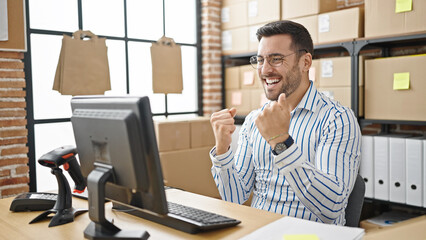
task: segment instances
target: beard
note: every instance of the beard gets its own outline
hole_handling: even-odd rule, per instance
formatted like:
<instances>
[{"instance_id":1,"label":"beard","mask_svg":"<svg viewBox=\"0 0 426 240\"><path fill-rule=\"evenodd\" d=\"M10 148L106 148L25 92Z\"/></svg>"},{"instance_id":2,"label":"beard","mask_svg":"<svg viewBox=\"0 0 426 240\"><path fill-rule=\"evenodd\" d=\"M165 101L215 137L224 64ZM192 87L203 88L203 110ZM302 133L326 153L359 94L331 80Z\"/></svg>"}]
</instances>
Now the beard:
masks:
<instances>
[{"instance_id":1,"label":"beard","mask_svg":"<svg viewBox=\"0 0 426 240\"><path fill-rule=\"evenodd\" d=\"M276 94L272 92L268 92L267 88L264 84L264 90L265 94L268 99L273 101L277 101L279 96L281 93L285 93L285 94L287 98L298 88L301 82L301 75L299 66L296 64L291 70L286 73L286 75L285 79L279 74L275 74L261 75L262 79L266 77L279 77L282 79L283 83L281 90Z\"/></svg>"}]
</instances>

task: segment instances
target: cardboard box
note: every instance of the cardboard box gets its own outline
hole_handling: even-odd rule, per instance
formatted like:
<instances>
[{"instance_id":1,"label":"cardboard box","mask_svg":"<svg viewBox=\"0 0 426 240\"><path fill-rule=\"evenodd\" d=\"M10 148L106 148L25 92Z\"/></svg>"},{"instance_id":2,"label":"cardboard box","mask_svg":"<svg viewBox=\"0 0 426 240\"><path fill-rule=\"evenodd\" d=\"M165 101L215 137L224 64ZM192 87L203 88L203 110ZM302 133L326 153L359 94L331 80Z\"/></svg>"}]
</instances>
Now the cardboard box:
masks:
<instances>
[{"instance_id":1,"label":"cardboard box","mask_svg":"<svg viewBox=\"0 0 426 240\"><path fill-rule=\"evenodd\" d=\"M304 26L309 32L311 36L313 43L314 44L318 44L318 15L313 15L311 16L302 17L298 18L290 19L292 21L300 24Z\"/></svg>"},{"instance_id":2,"label":"cardboard box","mask_svg":"<svg viewBox=\"0 0 426 240\"><path fill-rule=\"evenodd\" d=\"M247 1L236 1L230 3L226 5L222 5L221 14L221 24L222 30L227 30L239 27L247 26L248 20Z\"/></svg>"},{"instance_id":3,"label":"cardboard box","mask_svg":"<svg viewBox=\"0 0 426 240\"><path fill-rule=\"evenodd\" d=\"M426 96L425 92L426 86L426 81L423 80L426 75L426 55L419 55L415 56L406 56L365 60L365 119L393 120L426 121Z\"/></svg>"},{"instance_id":4,"label":"cardboard box","mask_svg":"<svg viewBox=\"0 0 426 240\"><path fill-rule=\"evenodd\" d=\"M343 9L355 7L362 6L364 5L364 0L336 0L337 8L338 9Z\"/></svg>"},{"instance_id":5,"label":"cardboard box","mask_svg":"<svg viewBox=\"0 0 426 240\"><path fill-rule=\"evenodd\" d=\"M249 35L248 31L248 27L243 27L239 28L234 28L236 29L222 31L222 53L223 55L227 55L243 53L247 53L248 51L248 39Z\"/></svg>"},{"instance_id":6,"label":"cardboard box","mask_svg":"<svg viewBox=\"0 0 426 240\"><path fill-rule=\"evenodd\" d=\"M237 110L237 115L247 115L252 110L251 105L251 93L249 89L243 89L239 90L229 90L225 92L225 99L226 97L225 104L226 108L230 108L235 107Z\"/></svg>"},{"instance_id":7,"label":"cardboard box","mask_svg":"<svg viewBox=\"0 0 426 240\"><path fill-rule=\"evenodd\" d=\"M210 118L208 117L199 117L197 118L189 120L190 124L191 144L190 148L195 148L213 146L215 145L215 139L212 127L210 123Z\"/></svg>"},{"instance_id":8,"label":"cardboard box","mask_svg":"<svg viewBox=\"0 0 426 240\"><path fill-rule=\"evenodd\" d=\"M360 221L360 227L364 229L367 232L374 230L376 230L384 227L381 226L373 223L372 223L366 220L362 220L364 221Z\"/></svg>"},{"instance_id":9,"label":"cardboard box","mask_svg":"<svg viewBox=\"0 0 426 240\"><path fill-rule=\"evenodd\" d=\"M282 0L281 9L282 7L282 19L288 19L306 16L313 15L321 13L333 11L337 10L337 5L336 0L296 0L298 1L292 0Z\"/></svg>"},{"instance_id":10,"label":"cardboard box","mask_svg":"<svg viewBox=\"0 0 426 240\"><path fill-rule=\"evenodd\" d=\"M406 239L415 240L419 239L423 240L426 235L426 215L418 217L408 220L402 222L396 223L392 226L383 228L375 229L369 231L364 235L363 240L380 240L384 239L389 240L397 240Z\"/></svg>"},{"instance_id":11,"label":"cardboard box","mask_svg":"<svg viewBox=\"0 0 426 240\"><path fill-rule=\"evenodd\" d=\"M265 93L263 89L253 89L255 90L251 90L250 95L251 93L251 109L254 110L262 107L268 100L266 97Z\"/></svg>"},{"instance_id":12,"label":"cardboard box","mask_svg":"<svg viewBox=\"0 0 426 240\"><path fill-rule=\"evenodd\" d=\"M320 59L313 59L312 62L311 67L309 71L309 79L313 81L315 87L318 88L319 86L320 72L321 74L320 63Z\"/></svg>"},{"instance_id":13,"label":"cardboard box","mask_svg":"<svg viewBox=\"0 0 426 240\"><path fill-rule=\"evenodd\" d=\"M183 190L216 198L220 198L220 196L210 170L212 165L209 155L209 152L213 146L208 147L166 152L160 152L160 159L164 178L167 186L178 188Z\"/></svg>"},{"instance_id":14,"label":"cardboard box","mask_svg":"<svg viewBox=\"0 0 426 240\"><path fill-rule=\"evenodd\" d=\"M239 73L240 79L240 88L243 89L263 89L261 81L260 82L257 70L258 69L254 69L251 65L244 65L240 66L240 75Z\"/></svg>"},{"instance_id":15,"label":"cardboard box","mask_svg":"<svg viewBox=\"0 0 426 240\"><path fill-rule=\"evenodd\" d=\"M412 10L410 11L397 12L398 9L396 3L399 1L393 0L365 0L365 37L379 37L398 34L410 33L422 31L426 30L426 1L422 0L412 0Z\"/></svg>"},{"instance_id":16,"label":"cardboard box","mask_svg":"<svg viewBox=\"0 0 426 240\"><path fill-rule=\"evenodd\" d=\"M176 120L169 119L165 120L154 120L155 129L157 140L158 148L160 152L166 151L170 151L190 148L190 123L186 120Z\"/></svg>"},{"instance_id":17,"label":"cardboard box","mask_svg":"<svg viewBox=\"0 0 426 240\"><path fill-rule=\"evenodd\" d=\"M235 66L237 67L229 67L225 68L225 90L233 90L240 89L240 76L239 78L240 71L239 66Z\"/></svg>"},{"instance_id":18,"label":"cardboard box","mask_svg":"<svg viewBox=\"0 0 426 240\"><path fill-rule=\"evenodd\" d=\"M320 69L319 80L318 87L342 87L351 86L351 56L346 57L324 58L320 58Z\"/></svg>"},{"instance_id":19,"label":"cardboard box","mask_svg":"<svg viewBox=\"0 0 426 240\"><path fill-rule=\"evenodd\" d=\"M261 27L265 25L263 24L259 24L261 25L257 25L249 26L249 39L248 48L248 52L252 52L254 53L253 55L257 54L259 42L256 35L257 30Z\"/></svg>"},{"instance_id":20,"label":"cardboard box","mask_svg":"<svg viewBox=\"0 0 426 240\"><path fill-rule=\"evenodd\" d=\"M257 24L271 22L280 20L281 14L281 7L280 9L281 0L248 0L247 4L249 5L247 6L248 12L248 25L252 25Z\"/></svg>"},{"instance_id":21,"label":"cardboard box","mask_svg":"<svg viewBox=\"0 0 426 240\"><path fill-rule=\"evenodd\" d=\"M324 94L332 99L336 100L342 104L344 106L351 108L351 95L352 91L350 86L347 86L343 87L334 87L318 88L318 91L323 92ZM360 86L358 89L358 97L359 101L358 113L359 117L364 115L364 87Z\"/></svg>"},{"instance_id":22,"label":"cardboard box","mask_svg":"<svg viewBox=\"0 0 426 240\"><path fill-rule=\"evenodd\" d=\"M350 55L345 57L325 58L321 58L319 61L319 80L317 84L318 87L351 87L351 59ZM364 86L364 56L359 56L359 78L358 82L359 86Z\"/></svg>"},{"instance_id":23,"label":"cardboard box","mask_svg":"<svg viewBox=\"0 0 426 240\"><path fill-rule=\"evenodd\" d=\"M318 15L318 43L322 44L332 42L351 41L354 39L359 38L364 36L363 26L364 22L363 12L363 8L358 7L356 8L352 8L331 12Z\"/></svg>"}]
</instances>

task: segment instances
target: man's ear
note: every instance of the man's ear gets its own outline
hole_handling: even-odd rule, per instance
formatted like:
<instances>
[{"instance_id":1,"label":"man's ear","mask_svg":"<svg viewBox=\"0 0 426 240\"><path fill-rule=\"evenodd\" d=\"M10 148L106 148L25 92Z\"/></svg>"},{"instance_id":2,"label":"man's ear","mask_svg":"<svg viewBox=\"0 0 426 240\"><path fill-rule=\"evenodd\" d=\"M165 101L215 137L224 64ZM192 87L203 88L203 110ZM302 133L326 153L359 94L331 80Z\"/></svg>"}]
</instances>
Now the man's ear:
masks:
<instances>
[{"instance_id":1,"label":"man's ear","mask_svg":"<svg viewBox=\"0 0 426 240\"><path fill-rule=\"evenodd\" d=\"M308 72L312 64L312 55L310 53L306 53L302 56L301 57L300 62L302 71L304 72Z\"/></svg>"}]
</instances>

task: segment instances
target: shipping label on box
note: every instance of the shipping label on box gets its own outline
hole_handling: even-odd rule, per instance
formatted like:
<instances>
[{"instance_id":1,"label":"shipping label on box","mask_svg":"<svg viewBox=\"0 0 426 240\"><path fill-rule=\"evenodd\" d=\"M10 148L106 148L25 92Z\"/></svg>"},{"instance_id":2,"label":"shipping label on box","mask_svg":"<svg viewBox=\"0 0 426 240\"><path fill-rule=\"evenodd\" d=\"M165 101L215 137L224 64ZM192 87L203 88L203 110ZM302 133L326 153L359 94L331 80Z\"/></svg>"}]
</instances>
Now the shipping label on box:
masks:
<instances>
[{"instance_id":1,"label":"shipping label on box","mask_svg":"<svg viewBox=\"0 0 426 240\"><path fill-rule=\"evenodd\" d=\"M358 7L356 8L351 8L327 13L318 15L318 41L320 44L332 42L346 41L350 41L356 38L363 37L363 8Z\"/></svg>"},{"instance_id":2,"label":"shipping label on box","mask_svg":"<svg viewBox=\"0 0 426 240\"><path fill-rule=\"evenodd\" d=\"M260 3L260 0L249 0L248 3L248 25L252 25L257 24L271 22L280 20L281 16L280 5L280 0L262 0Z\"/></svg>"},{"instance_id":3,"label":"shipping label on box","mask_svg":"<svg viewBox=\"0 0 426 240\"><path fill-rule=\"evenodd\" d=\"M241 89L263 89L262 84L262 83L259 79L259 77L256 69L255 69L250 65L242 65L244 66L240 66L240 85Z\"/></svg>"},{"instance_id":4,"label":"shipping label on box","mask_svg":"<svg viewBox=\"0 0 426 240\"><path fill-rule=\"evenodd\" d=\"M225 92L225 96L226 108L231 109L229 108L235 107L237 111L237 115L244 115L248 114L252 110L251 105L251 98L250 89L244 89L240 90L228 90Z\"/></svg>"},{"instance_id":5,"label":"shipping label on box","mask_svg":"<svg viewBox=\"0 0 426 240\"><path fill-rule=\"evenodd\" d=\"M249 41L248 52L257 52L259 43L258 39L256 34L258 29L264 25L262 24L263 25L259 25L249 26Z\"/></svg>"},{"instance_id":6,"label":"shipping label on box","mask_svg":"<svg viewBox=\"0 0 426 240\"><path fill-rule=\"evenodd\" d=\"M221 14L221 23L222 30L226 30L247 26L247 3L246 1L242 1L240 2L230 3L229 5L225 5L222 7Z\"/></svg>"},{"instance_id":7,"label":"shipping label on box","mask_svg":"<svg viewBox=\"0 0 426 240\"><path fill-rule=\"evenodd\" d=\"M248 49L248 27L243 27L241 28L237 28L230 30L222 31L222 54L224 55L235 54L243 53L247 53Z\"/></svg>"},{"instance_id":8,"label":"shipping label on box","mask_svg":"<svg viewBox=\"0 0 426 240\"><path fill-rule=\"evenodd\" d=\"M320 59L320 69L321 73L320 74L319 87L346 87L351 86L351 59L348 55L347 57L325 58Z\"/></svg>"}]
</instances>

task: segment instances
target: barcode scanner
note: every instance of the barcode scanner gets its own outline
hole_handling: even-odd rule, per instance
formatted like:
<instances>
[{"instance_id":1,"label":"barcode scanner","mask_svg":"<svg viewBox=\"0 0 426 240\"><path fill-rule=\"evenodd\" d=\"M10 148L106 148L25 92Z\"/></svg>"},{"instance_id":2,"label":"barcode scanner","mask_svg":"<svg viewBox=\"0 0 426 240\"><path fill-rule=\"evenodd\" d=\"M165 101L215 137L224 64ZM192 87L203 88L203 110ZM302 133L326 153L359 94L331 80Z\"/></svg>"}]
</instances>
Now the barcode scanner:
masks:
<instances>
[{"instance_id":1,"label":"barcode scanner","mask_svg":"<svg viewBox=\"0 0 426 240\"><path fill-rule=\"evenodd\" d=\"M75 183L74 191L83 192L86 186L86 182L82 174L76 158L77 151L74 146L69 145L67 146L59 147L43 155L38 161L42 166L51 168L51 173L56 176L58 183L58 196L55 204L53 208L44 212L32 220L29 224L37 222L48 217L51 213L55 213L50 222L49 227L65 224L73 221L75 216L88 211L87 209L74 209L72 206L72 196L69 184L60 167L61 165L69 173Z\"/></svg>"},{"instance_id":2,"label":"barcode scanner","mask_svg":"<svg viewBox=\"0 0 426 240\"><path fill-rule=\"evenodd\" d=\"M43 155L38 161L41 165L51 168L58 168L63 165L64 170L68 171L75 184L73 192L83 193L86 187L86 182L81 172L79 164L76 158L77 152L76 148L70 145L68 146L64 146L53 150Z\"/></svg>"}]
</instances>

